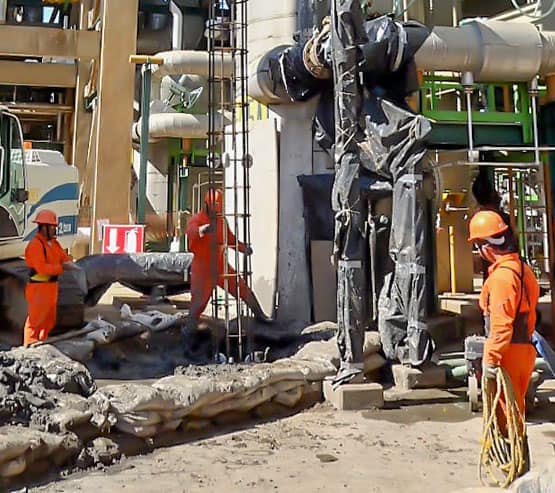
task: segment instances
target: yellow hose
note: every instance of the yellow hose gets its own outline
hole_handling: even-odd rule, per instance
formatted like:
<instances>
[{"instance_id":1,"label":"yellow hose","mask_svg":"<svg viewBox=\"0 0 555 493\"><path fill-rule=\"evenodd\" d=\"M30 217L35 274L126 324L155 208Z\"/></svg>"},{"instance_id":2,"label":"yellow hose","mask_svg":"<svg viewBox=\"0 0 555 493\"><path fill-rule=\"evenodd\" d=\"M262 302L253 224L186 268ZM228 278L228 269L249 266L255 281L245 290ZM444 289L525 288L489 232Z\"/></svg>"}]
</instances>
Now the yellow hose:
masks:
<instances>
[{"instance_id":1,"label":"yellow hose","mask_svg":"<svg viewBox=\"0 0 555 493\"><path fill-rule=\"evenodd\" d=\"M525 421L516 401L509 375L500 367L495 380L483 377L482 382L483 408L483 434L482 438L479 465L479 477L484 485L505 488L522 475L527 467L528 456ZM506 406L506 432L502 429L498 421L498 412L502 415L500 399L503 395Z\"/></svg>"}]
</instances>

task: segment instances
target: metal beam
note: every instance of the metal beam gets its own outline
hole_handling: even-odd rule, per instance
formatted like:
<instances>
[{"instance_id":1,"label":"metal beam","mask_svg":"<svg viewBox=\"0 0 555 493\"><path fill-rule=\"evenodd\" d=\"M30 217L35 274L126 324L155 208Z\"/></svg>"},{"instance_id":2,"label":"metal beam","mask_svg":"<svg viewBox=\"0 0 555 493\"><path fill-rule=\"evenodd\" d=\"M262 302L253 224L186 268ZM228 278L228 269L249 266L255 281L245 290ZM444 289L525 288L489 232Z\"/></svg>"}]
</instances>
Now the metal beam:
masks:
<instances>
[{"instance_id":1,"label":"metal beam","mask_svg":"<svg viewBox=\"0 0 555 493\"><path fill-rule=\"evenodd\" d=\"M19 26L1 25L0 30L0 55L11 56L77 58L95 58L99 56L100 44L100 33L96 31L91 31Z\"/></svg>"},{"instance_id":2,"label":"metal beam","mask_svg":"<svg viewBox=\"0 0 555 493\"><path fill-rule=\"evenodd\" d=\"M13 113L23 118L27 116L55 116L59 114L69 114L73 113L74 108L70 105L39 103L8 103L10 102L2 104L5 106Z\"/></svg>"},{"instance_id":3,"label":"metal beam","mask_svg":"<svg viewBox=\"0 0 555 493\"><path fill-rule=\"evenodd\" d=\"M49 87L72 88L76 87L76 66L72 64L38 63L31 63L15 61L0 60L0 84L5 85Z\"/></svg>"}]
</instances>

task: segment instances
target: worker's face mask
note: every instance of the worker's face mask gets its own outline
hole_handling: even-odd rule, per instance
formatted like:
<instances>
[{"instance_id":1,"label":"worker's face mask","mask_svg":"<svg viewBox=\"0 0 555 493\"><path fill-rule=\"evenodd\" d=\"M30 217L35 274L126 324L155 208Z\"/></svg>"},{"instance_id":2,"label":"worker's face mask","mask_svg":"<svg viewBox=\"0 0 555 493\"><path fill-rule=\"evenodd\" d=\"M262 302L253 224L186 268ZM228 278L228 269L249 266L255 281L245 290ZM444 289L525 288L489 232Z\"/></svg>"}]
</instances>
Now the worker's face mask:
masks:
<instances>
[{"instance_id":1,"label":"worker's face mask","mask_svg":"<svg viewBox=\"0 0 555 493\"><path fill-rule=\"evenodd\" d=\"M490 255L488 253L487 244L483 242L475 242L474 245L476 249L477 249L479 254L482 259L490 263L491 263Z\"/></svg>"}]
</instances>

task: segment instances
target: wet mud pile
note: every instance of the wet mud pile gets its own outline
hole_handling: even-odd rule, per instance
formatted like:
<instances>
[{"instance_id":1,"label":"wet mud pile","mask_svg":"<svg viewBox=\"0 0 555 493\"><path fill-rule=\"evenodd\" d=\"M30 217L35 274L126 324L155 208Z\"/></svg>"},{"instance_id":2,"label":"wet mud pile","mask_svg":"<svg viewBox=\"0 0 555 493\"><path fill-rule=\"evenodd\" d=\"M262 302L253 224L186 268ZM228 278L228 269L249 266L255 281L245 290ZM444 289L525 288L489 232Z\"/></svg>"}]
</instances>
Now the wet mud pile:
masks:
<instances>
[{"instance_id":1,"label":"wet mud pile","mask_svg":"<svg viewBox=\"0 0 555 493\"><path fill-rule=\"evenodd\" d=\"M180 360L179 330L147 331L133 337L98 345L86 365L72 359L50 344L26 350L19 348L0 353L0 489L64 469L107 465L130 453L123 444L133 443L134 453L142 453L177 437L183 441L204 430L291 414L322 400L322 380L337 373L339 355L335 338L320 340L329 337L329 329L310 328L304 331L284 332L287 343L280 347L280 352L285 346L294 355L271 362L211 365L194 365ZM385 362L379 353L381 347L378 333L368 333L365 348L368 373L381 367ZM106 361L106 353L119 360L119 368L101 368ZM158 361L157 375L144 373L137 377L140 365L151 371ZM135 378L120 378L129 375L129 367L134 372Z\"/></svg>"}]
</instances>

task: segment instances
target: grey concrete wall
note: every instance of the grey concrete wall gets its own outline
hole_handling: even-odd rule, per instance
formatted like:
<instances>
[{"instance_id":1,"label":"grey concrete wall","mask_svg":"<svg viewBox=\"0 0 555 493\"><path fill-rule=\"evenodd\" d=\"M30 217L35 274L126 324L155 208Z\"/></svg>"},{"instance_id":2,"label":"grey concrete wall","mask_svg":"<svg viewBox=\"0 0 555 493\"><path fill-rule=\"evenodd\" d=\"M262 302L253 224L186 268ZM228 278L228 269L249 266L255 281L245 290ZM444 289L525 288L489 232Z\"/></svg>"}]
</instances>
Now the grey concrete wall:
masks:
<instances>
[{"instance_id":1,"label":"grey concrete wall","mask_svg":"<svg viewBox=\"0 0 555 493\"><path fill-rule=\"evenodd\" d=\"M280 131L279 221L278 262L278 308L277 317L279 321L310 322L311 306L309 292L309 272L305 248L305 225L303 215L303 206L301 189L296 176L312 173L312 128L311 124L316 105L315 101L304 104L288 105L272 108L281 116Z\"/></svg>"}]
</instances>

